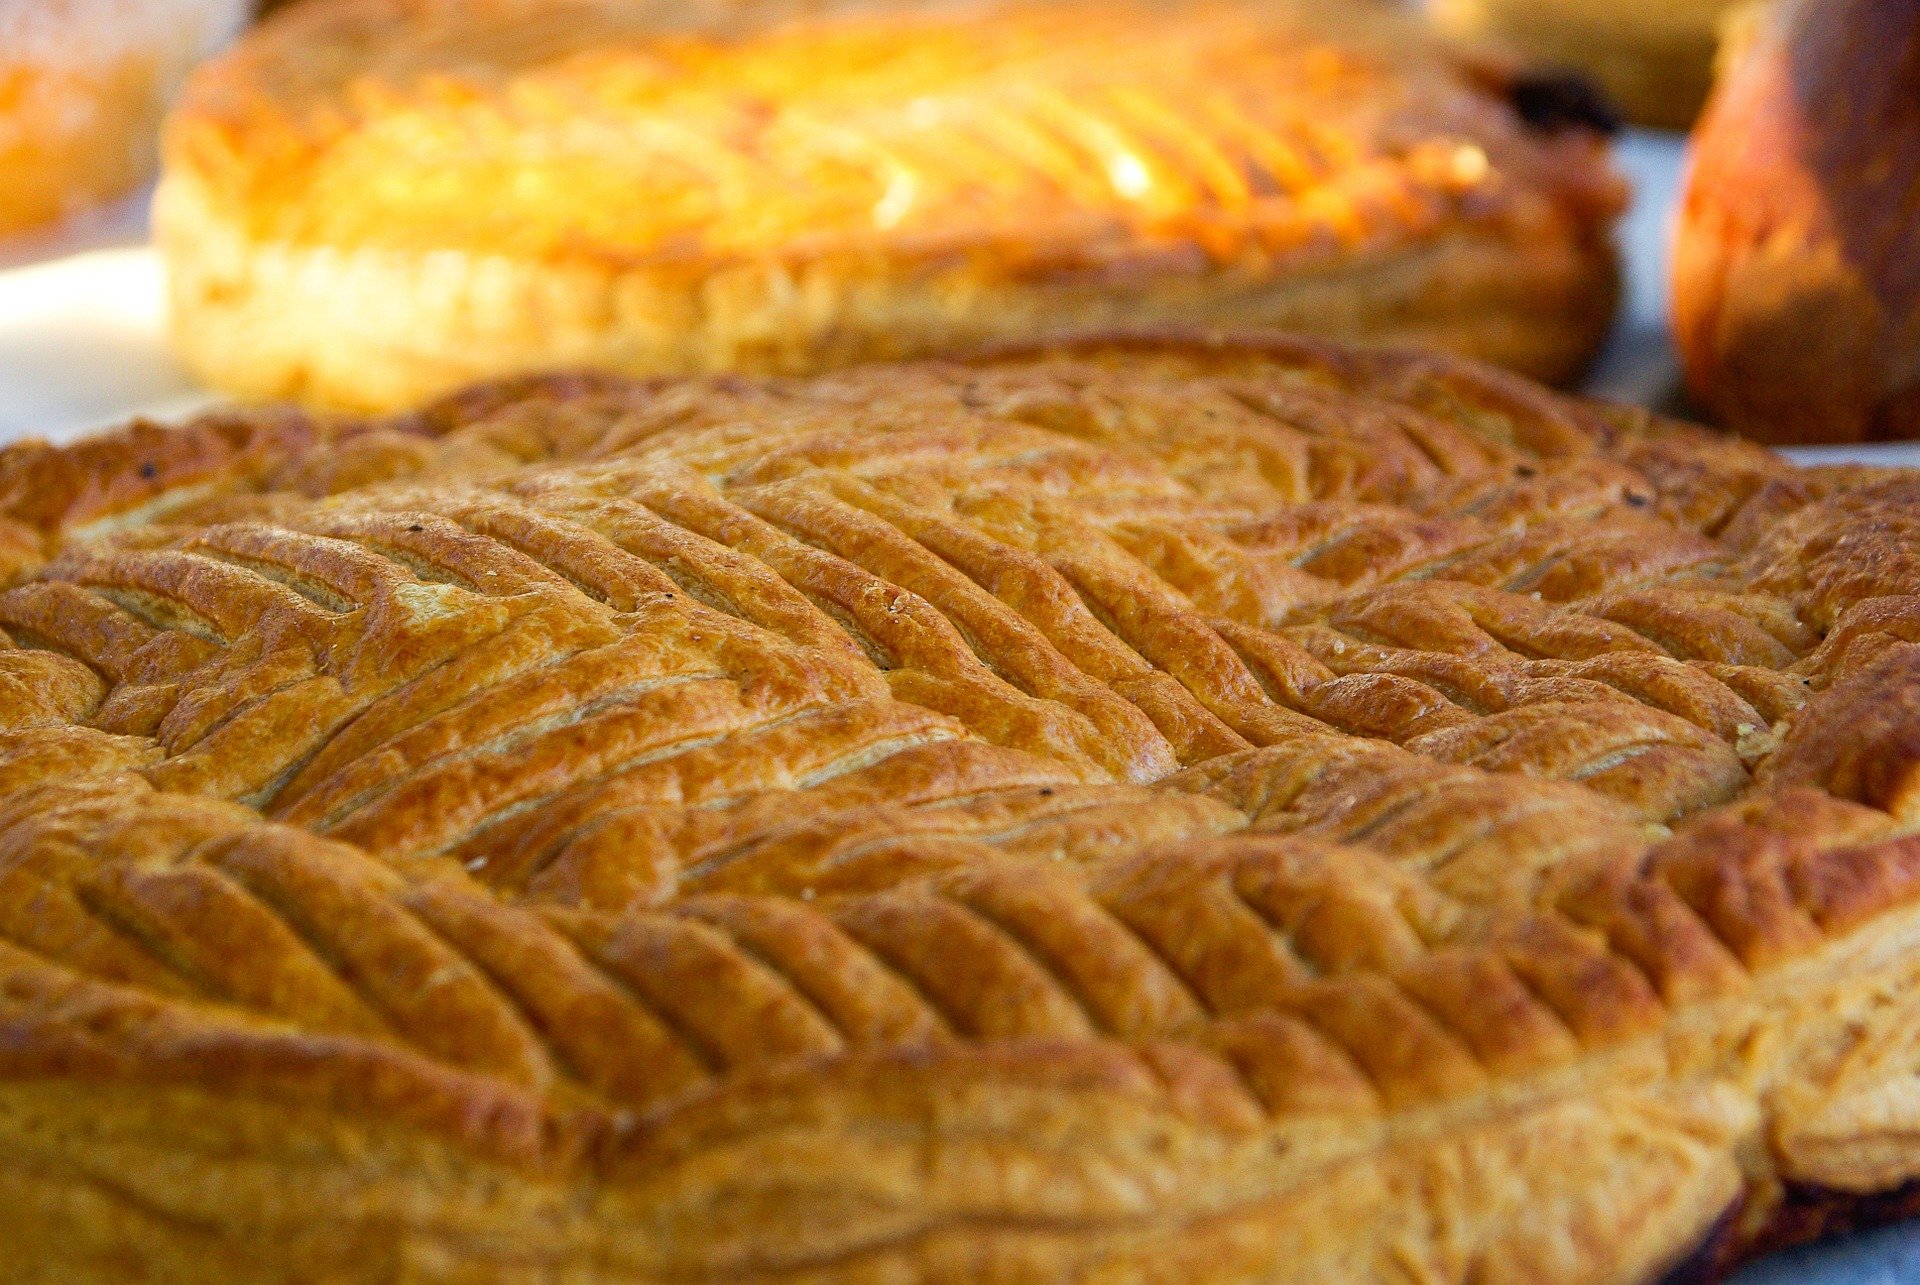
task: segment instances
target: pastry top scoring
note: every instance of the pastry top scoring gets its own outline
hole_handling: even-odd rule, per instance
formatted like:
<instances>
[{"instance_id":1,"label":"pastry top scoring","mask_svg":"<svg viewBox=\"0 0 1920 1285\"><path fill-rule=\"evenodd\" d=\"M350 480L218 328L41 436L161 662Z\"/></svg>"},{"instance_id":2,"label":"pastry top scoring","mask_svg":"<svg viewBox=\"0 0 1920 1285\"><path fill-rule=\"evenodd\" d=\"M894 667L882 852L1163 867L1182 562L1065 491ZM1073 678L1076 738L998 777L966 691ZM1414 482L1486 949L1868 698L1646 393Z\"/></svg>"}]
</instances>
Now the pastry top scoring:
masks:
<instances>
[{"instance_id":1,"label":"pastry top scoring","mask_svg":"<svg viewBox=\"0 0 1920 1285\"><path fill-rule=\"evenodd\" d=\"M1461 222L1536 225L1575 211L1610 216L1624 203L1601 136L1586 129L1532 128L1500 95L1499 74L1457 64L1417 25L1374 7L1279 0L912 0L341 0L284 14L195 78L168 131L169 172L196 177L227 219L261 242L410 251L452 247L520 259L698 270L773 254L783 261L964 258L1017 275L1177 268L1183 258L1249 266L1423 240Z\"/></svg>"},{"instance_id":2,"label":"pastry top scoring","mask_svg":"<svg viewBox=\"0 0 1920 1285\"><path fill-rule=\"evenodd\" d=\"M1321 1127L1472 1098L1657 1034L1681 1009L1736 996L1920 895L1920 845L1901 836L1920 812L1920 481L1893 471L1794 468L1758 449L1437 357L1343 351L1302 342L1134 340L772 382L543 377L472 390L405 417L350 422L263 410L0 452L0 813L0 977L33 1031L0 1054L7 1066L186 1080L402 1116L515 1164L641 1165L741 1126L728 1084L877 1101L922 1082L889 1063L1143 1095L1219 1137L1294 1128L1295 1160L1266 1156L1257 1183L1377 1133Z\"/></svg>"}]
</instances>

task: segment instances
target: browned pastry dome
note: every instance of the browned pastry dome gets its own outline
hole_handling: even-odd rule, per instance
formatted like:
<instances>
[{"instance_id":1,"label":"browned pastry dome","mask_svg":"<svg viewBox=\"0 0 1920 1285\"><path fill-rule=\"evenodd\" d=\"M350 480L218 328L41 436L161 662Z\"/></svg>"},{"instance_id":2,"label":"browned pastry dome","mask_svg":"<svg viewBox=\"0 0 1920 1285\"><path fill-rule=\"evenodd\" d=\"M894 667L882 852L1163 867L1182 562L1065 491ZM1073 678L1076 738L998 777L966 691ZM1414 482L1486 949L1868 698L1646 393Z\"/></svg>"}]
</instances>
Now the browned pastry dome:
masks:
<instances>
[{"instance_id":1,"label":"browned pastry dome","mask_svg":"<svg viewBox=\"0 0 1920 1285\"><path fill-rule=\"evenodd\" d=\"M1731 27L1714 96L1692 141L1687 184L1676 219L1671 284L1673 334L1692 395L1724 426L1768 443L1833 443L1920 438L1920 0L1785 0L1752 7Z\"/></svg>"},{"instance_id":2,"label":"browned pastry dome","mask_svg":"<svg viewBox=\"0 0 1920 1285\"><path fill-rule=\"evenodd\" d=\"M592 365L643 375L739 370L791 373L1075 330L1156 323L1290 326L1341 336L1434 343L1557 381L1582 369L1607 329L1616 296L1611 227L1624 197L1599 133L1561 112L1534 112L1491 72L1455 64L1419 26L1381 5L1331 0L312 0L274 18L198 76L171 123L156 228L168 259L177 339L188 364L209 383L240 394L384 409L513 370Z\"/></svg>"},{"instance_id":3,"label":"browned pastry dome","mask_svg":"<svg viewBox=\"0 0 1920 1285\"><path fill-rule=\"evenodd\" d=\"M1655 1281L1873 1210L1920 1174L1913 1050L1920 1016L1920 479L1890 470L1793 468L1759 449L1431 356L1350 353L1297 341L1134 339L781 382L537 378L480 388L399 418L350 422L247 413L0 453L0 1156L0 1238L44 1280L1018 1279Z\"/></svg>"}]
</instances>

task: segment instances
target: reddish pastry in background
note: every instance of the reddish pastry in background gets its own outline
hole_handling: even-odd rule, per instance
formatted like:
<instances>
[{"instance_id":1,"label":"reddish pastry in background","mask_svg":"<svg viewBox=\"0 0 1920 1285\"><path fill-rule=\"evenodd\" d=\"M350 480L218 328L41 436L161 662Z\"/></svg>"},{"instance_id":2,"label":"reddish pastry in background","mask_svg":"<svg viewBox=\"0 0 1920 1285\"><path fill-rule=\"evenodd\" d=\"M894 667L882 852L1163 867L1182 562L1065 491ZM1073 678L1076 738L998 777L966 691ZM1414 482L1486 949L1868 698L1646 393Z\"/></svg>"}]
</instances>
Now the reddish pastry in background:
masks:
<instances>
[{"instance_id":1,"label":"reddish pastry in background","mask_svg":"<svg viewBox=\"0 0 1920 1285\"><path fill-rule=\"evenodd\" d=\"M249 8L248 0L0 0L0 236L42 224L132 189L150 174L156 160L158 119L186 71L233 32Z\"/></svg>"},{"instance_id":2,"label":"reddish pastry in background","mask_svg":"<svg viewBox=\"0 0 1920 1285\"><path fill-rule=\"evenodd\" d=\"M1691 175L1680 218L1673 281L1673 325L1693 394L1727 426L1771 442L1848 442L1920 435L1920 0L1792 0L1746 14L1729 40L1719 84L1695 137Z\"/></svg>"}]
</instances>

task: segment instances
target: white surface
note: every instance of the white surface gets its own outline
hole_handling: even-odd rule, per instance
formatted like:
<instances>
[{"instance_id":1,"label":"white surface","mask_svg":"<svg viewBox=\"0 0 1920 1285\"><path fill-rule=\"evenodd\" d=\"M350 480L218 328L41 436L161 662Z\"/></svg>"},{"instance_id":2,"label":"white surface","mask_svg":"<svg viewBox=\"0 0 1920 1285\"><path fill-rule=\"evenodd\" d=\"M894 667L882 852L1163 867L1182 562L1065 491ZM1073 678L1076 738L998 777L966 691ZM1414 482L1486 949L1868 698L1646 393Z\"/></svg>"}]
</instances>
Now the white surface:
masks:
<instances>
[{"instance_id":1,"label":"white surface","mask_svg":"<svg viewBox=\"0 0 1920 1285\"><path fill-rule=\"evenodd\" d=\"M0 47L11 57L37 65L90 69L105 66L131 54L165 56L168 77L184 74L188 67L221 46L239 30L251 6L248 0L66 0L58 4L43 0L0 0Z\"/></svg>"},{"instance_id":2,"label":"white surface","mask_svg":"<svg viewBox=\"0 0 1920 1285\"><path fill-rule=\"evenodd\" d=\"M157 257L144 245L145 199L141 198L94 214L55 232L0 242L0 443L29 435L61 441L136 414L176 415L211 400L180 369L166 344L163 276Z\"/></svg>"},{"instance_id":3,"label":"white surface","mask_svg":"<svg viewBox=\"0 0 1920 1285\"><path fill-rule=\"evenodd\" d=\"M1588 389L1599 396L1665 408L1675 406L1680 393L1679 373L1667 332L1667 279L1672 212L1677 199L1683 162L1683 141L1678 135L1635 132L1623 139L1617 151L1619 164L1633 183L1636 198L1621 226L1620 237L1626 280L1622 313L1614 335L1592 373Z\"/></svg>"}]
</instances>

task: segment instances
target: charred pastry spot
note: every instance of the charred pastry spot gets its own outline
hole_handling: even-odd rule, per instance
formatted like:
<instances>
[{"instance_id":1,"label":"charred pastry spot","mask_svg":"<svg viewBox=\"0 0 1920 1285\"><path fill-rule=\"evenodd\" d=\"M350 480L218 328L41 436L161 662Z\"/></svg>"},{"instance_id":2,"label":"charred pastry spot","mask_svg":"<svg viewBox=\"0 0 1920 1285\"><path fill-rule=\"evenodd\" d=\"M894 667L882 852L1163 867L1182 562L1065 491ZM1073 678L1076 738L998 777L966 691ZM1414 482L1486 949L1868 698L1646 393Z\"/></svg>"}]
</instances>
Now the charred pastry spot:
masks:
<instances>
[{"instance_id":1,"label":"charred pastry spot","mask_svg":"<svg viewBox=\"0 0 1920 1285\"><path fill-rule=\"evenodd\" d=\"M1507 97L1516 111L1531 127L1549 132L1580 128L1608 135L1617 134L1625 125L1618 109L1596 84L1576 72L1556 69L1526 72L1517 75L1507 87Z\"/></svg>"},{"instance_id":2,"label":"charred pastry spot","mask_svg":"<svg viewBox=\"0 0 1920 1285\"><path fill-rule=\"evenodd\" d=\"M1645 508L1651 503L1651 499L1647 495L1636 492L1626 492L1623 497L1626 504L1634 508Z\"/></svg>"},{"instance_id":3,"label":"charred pastry spot","mask_svg":"<svg viewBox=\"0 0 1920 1285\"><path fill-rule=\"evenodd\" d=\"M145 480L152 480L157 477L158 469L154 462L149 460L141 463L138 470L141 478Z\"/></svg>"}]
</instances>

